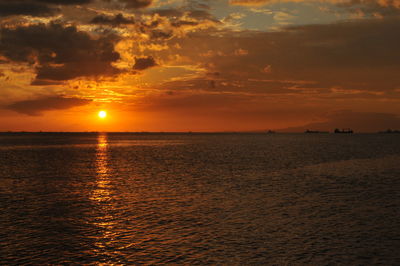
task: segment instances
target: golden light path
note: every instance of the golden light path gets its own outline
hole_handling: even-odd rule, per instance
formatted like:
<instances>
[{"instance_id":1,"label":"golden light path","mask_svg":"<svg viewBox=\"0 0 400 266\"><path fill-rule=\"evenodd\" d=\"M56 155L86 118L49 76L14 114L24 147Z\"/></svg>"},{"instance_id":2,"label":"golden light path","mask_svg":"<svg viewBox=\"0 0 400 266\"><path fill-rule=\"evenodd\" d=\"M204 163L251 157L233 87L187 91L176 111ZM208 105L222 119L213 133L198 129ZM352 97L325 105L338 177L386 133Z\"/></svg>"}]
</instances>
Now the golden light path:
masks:
<instances>
[{"instance_id":1,"label":"golden light path","mask_svg":"<svg viewBox=\"0 0 400 266\"><path fill-rule=\"evenodd\" d=\"M97 177L95 183L95 187L91 193L90 198L96 206L98 215L93 222L93 223L99 231L101 233L96 237L95 244L97 254L105 257L110 260L118 256L118 252L110 252L109 250L116 245L115 239L117 234L115 227L116 226L115 219L112 214L114 207L112 203L113 197L113 187L111 181L111 176L109 166L108 150L109 146L107 133L99 133L97 138L96 157L96 169ZM101 116L99 111L99 118Z\"/></svg>"}]
</instances>

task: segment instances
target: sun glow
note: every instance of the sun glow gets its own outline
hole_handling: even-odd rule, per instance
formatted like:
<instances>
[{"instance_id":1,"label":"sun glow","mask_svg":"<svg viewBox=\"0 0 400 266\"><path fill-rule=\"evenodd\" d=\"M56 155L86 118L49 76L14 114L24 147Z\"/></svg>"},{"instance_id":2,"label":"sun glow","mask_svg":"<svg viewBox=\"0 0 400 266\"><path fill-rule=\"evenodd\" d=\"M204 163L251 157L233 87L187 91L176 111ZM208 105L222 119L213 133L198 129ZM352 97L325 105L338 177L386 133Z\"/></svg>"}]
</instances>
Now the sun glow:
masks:
<instances>
[{"instance_id":1,"label":"sun glow","mask_svg":"<svg viewBox=\"0 0 400 266\"><path fill-rule=\"evenodd\" d=\"M100 116L98 117L102 119L106 118L107 114L107 112L105 111L99 111L98 116Z\"/></svg>"}]
</instances>

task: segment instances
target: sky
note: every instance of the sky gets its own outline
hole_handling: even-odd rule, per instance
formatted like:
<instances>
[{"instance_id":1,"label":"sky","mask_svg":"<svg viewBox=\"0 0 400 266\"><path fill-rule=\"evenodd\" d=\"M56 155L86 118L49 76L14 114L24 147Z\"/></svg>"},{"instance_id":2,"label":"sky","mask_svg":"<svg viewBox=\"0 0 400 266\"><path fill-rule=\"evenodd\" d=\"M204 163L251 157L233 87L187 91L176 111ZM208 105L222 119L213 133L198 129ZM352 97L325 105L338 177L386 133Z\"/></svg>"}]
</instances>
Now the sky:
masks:
<instances>
[{"instance_id":1,"label":"sky","mask_svg":"<svg viewBox=\"0 0 400 266\"><path fill-rule=\"evenodd\" d=\"M400 129L400 0L126 0L0 0L0 131L242 131L277 130L281 131L330 130L337 128L350 128L360 132L374 132L389 129ZM97 116L100 110L107 111L107 117L102 119Z\"/></svg>"}]
</instances>

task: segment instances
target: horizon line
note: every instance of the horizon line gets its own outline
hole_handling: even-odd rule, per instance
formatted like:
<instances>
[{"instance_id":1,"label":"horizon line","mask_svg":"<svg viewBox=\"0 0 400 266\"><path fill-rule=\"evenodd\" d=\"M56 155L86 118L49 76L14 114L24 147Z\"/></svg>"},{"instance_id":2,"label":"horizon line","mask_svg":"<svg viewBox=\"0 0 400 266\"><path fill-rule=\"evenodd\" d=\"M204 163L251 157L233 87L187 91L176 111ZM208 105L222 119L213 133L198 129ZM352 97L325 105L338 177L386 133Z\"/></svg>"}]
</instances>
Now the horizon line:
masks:
<instances>
[{"instance_id":1,"label":"horizon line","mask_svg":"<svg viewBox=\"0 0 400 266\"><path fill-rule=\"evenodd\" d=\"M101 133L116 133L139 134L265 134L269 135L278 134L308 134L312 135L329 134L338 134L333 131L317 132L308 133L304 131L274 131L266 130L244 131L40 131L42 130L36 131L14 130L8 130L6 131L0 131L0 134L15 133L84 133L88 134ZM388 131L390 130L384 130L382 131L359 131L351 133L356 134L363 133L361 134L382 133L399 133L400 131L396 130Z\"/></svg>"}]
</instances>

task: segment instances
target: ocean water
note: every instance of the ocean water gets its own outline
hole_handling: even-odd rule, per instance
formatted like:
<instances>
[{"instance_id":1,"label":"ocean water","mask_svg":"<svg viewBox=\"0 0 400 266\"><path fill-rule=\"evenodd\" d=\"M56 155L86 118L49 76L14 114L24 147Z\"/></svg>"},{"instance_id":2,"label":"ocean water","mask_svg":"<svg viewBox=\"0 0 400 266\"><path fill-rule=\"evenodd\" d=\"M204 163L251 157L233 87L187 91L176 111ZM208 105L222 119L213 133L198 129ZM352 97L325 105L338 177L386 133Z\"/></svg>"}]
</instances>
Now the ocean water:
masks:
<instances>
[{"instance_id":1,"label":"ocean water","mask_svg":"<svg viewBox=\"0 0 400 266\"><path fill-rule=\"evenodd\" d=\"M150 264L305 265L400 265L400 134L388 134L170 134L43 133L32 134L0 134L0 264L115 264L119 265Z\"/></svg>"}]
</instances>

